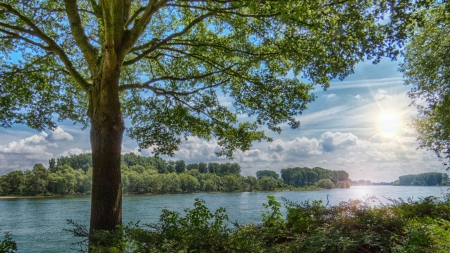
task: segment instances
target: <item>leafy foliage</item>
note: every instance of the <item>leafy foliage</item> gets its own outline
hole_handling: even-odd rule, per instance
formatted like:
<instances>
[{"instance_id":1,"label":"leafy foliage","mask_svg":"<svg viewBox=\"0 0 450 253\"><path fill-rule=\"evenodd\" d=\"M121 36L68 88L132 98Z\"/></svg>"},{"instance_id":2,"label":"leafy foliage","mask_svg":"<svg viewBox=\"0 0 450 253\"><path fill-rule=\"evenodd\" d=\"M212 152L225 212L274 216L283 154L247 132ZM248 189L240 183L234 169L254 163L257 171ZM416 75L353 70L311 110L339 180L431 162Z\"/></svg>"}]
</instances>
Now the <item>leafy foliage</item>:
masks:
<instances>
[{"instance_id":1,"label":"leafy foliage","mask_svg":"<svg viewBox=\"0 0 450 253\"><path fill-rule=\"evenodd\" d=\"M195 136L207 139L216 137L223 148L218 154L231 156L235 149L249 150L252 141L271 139L258 129L258 125L267 125L270 130L280 132L282 122L296 129L300 123L294 118L307 108L307 104L314 100L313 87L319 85L326 89L334 78L344 78L352 73L355 64L367 58L378 62L382 56L396 57L396 43L401 45L406 36L403 23L407 23L413 15L409 6L416 7L426 2L407 2L400 6L382 1L348 1L340 2L318 1L313 2L297 1L164 1L149 2L133 1L117 4L83 0L54 2L33 0L26 3L14 1L3 1L0 6L2 15L0 52L2 60L0 67L0 122L3 127L10 127L14 124L24 124L37 129L54 128L58 122L67 119L87 125L100 118L96 108L106 114L104 101L99 99L100 91L108 94L108 102L114 103L114 114L122 112L133 122L127 133L139 142L141 148L153 147L156 154L173 154L184 137ZM232 98L235 111L221 105L218 98L221 93ZM255 122L238 122L237 117L239 113L255 116ZM390 22L381 24L381 20L392 11ZM109 89L101 90L103 83L109 83Z\"/></svg>"},{"instance_id":2,"label":"leafy foliage","mask_svg":"<svg viewBox=\"0 0 450 253\"><path fill-rule=\"evenodd\" d=\"M211 192L231 192L260 190L271 191L287 186L281 178L275 179L278 174L274 171L267 170L263 173L273 176L263 176L258 179L252 176L245 178L240 174L241 168L237 163L207 163L194 164L187 172L184 160L172 161L167 161L161 158L141 156L131 153L121 155L122 193L141 194L151 193L155 194L178 193L189 193L198 191ZM0 176L0 195L75 195L90 194L92 183L92 161L91 154L79 154L50 160L48 169L41 164L36 164L32 170L10 172L5 175ZM349 175L341 171L335 172L316 167L314 171L323 172L327 175L344 175L343 180ZM348 188L348 181L342 181L339 185L343 188ZM334 181L341 178L333 176ZM325 184L316 186L326 188ZM201 168L203 173L194 168Z\"/></svg>"},{"instance_id":3,"label":"leafy foliage","mask_svg":"<svg viewBox=\"0 0 450 253\"><path fill-rule=\"evenodd\" d=\"M223 208L218 209L214 213L208 210L204 201L196 199L193 209L186 208L184 217L179 213L163 210L159 223L148 225L130 224L123 227L124 239L117 244L128 252L307 252L337 252L341 253L366 252L429 252L444 253L450 251L450 203L440 201L435 197L429 197L417 200L392 200L387 204L382 204L374 197L363 200L351 200L342 202L335 206L323 205L322 201L294 203L284 199L287 212L285 220L280 205L273 196L268 196L268 203L264 204L265 210L262 214L262 224L235 224L233 229L230 224Z\"/></svg>"},{"instance_id":4,"label":"leafy foliage","mask_svg":"<svg viewBox=\"0 0 450 253\"><path fill-rule=\"evenodd\" d=\"M398 184L401 185L407 185L426 186L430 186L445 185L448 179L448 174L446 173L430 172L426 173L424 173L413 175L404 175L399 177L399 181Z\"/></svg>"},{"instance_id":5,"label":"leafy foliage","mask_svg":"<svg viewBox=\"0 0 450 253\"><path fill-rule=\"evenodd\" d=\"M6 233L3 240L1 241L0 242L0 253L13 253L17 251L17 244L12 240L12 236L8 233Z\"/></svg>"},{"instance_id":6,"label":"leafy foliage","mask_svg":"<svg viewBox=\"0 0 450 253\"><path fill-rule=\"evenodd\" d=\"M449 50L450 38L448 35L450 31L450 23L448 3L440 3L429 9L422 12L426 18L419 24L412 23L413 35L403 52L405 59L404 63L401 67L405 77L405 84L413 86L408 94L417 108L419 114L414 120L412 124L417 132L417 137L420 147L429 149L435 152L438 157L446 164L446 160L450 159L450 115L449 111L450 105L450 77L449 73L450 65Z\"/></svg>"},{"instance_id":7,"label":"leafy foliage","mask_svg":"<svg viewBox=\"0 0 450 253\"><path fill-rule=\"evenodd\" d=\"M328 170L323 168L317 167L312 168L302 167L296 167L294 168L287 168L281 170L281 178L283 179L284 183L296 187L312 186L322 179L329 179L334 184L332 185L336 184L340 181L349 181L349 177L348 173L344 171L340 171Z\"/></svg>"},{"instance_id":8,"label":"leafy foliage","mask_svg":"<svg viewBox=\"0 0 450 253\"><path fill-rule=\"evenodd\" d=\"M259 180L260 179L265 176L267 177L271 177L275 179L276 181L279 177L279 174L274 171L270 170L261 170L256 172L256 176Z\"/></svg>"},{"instance_id":9,"label":"leafy foliage","mask_svg":"<svg viewBox=\"0 0 450 253\"><path fill-rule=\"evenodd\" d=\"M326 189L332 189L336 187L334 183L329 179L328 178L326 179L320 179L315 185L318 187ZM339 182L341 182L340 180Z\"/></svg>"}]
</instances>

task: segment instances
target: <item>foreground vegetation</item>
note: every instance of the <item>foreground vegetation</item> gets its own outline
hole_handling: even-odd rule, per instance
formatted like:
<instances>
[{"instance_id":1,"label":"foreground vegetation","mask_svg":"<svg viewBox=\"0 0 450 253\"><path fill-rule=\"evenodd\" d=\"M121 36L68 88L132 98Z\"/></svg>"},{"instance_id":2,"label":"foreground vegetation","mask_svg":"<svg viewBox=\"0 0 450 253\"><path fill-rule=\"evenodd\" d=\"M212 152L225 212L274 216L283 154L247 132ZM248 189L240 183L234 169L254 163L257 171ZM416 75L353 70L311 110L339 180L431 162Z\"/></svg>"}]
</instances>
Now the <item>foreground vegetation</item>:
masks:
<instances>
[{"instance_id":1,"label":"foreground vegetation","mask_svg":"<svg viewBox=\"0 0 450 253\"><path fill-rule=\"evenodd\" d=\"M4 239L0 241L0 253L13 253L17 251L17 245L15 241L13 241L11 236L8 232L4 235Z\"/></svg>"},{"instance_id":2,"label":"foreground vegetation","mask_svg":"<svg viewBox=\"0 0 450 253\"><path fill-rule=\"evenodd\" d=\"M229 221L225 209L221 208L213 212L206 207L204 201L197 199L193 208L184 209L185 215L164 209L159 223L147 225L129 224L120 230L123 235L122 239L114 241L116 249L121 248L128 252L406 252L450 252L450 201L440 201L435 197L428 197L416 201L390 200L388 204L383 204L373 197L365 200L350 200L335 206L331 206L320 201L294 203L284 199L287 215L283 216L281 204L272 196L268 196L268 203L263 206L267 209L262 214L262 224L237 224ZM81 237L87 237L86 227L75 224L72 232ZM92 252L115 252L112 248L105 249L98 247ZM107 233L96 234L103 238L115 238Z\"/></svg>"}]
</instances>

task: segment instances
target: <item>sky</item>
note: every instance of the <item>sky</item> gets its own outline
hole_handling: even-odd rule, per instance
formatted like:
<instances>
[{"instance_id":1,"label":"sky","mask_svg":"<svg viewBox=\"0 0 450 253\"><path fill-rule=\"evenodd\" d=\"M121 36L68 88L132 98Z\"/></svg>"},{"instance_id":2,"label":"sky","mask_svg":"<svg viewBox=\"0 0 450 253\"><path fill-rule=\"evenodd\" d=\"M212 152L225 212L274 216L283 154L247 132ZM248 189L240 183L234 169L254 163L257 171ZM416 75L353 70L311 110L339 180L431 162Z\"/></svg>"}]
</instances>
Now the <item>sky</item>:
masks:
<instances>
[{"instance_id":1,"label":"sky","mask_svg":"<svg viewBox=\"0 0 450 253\"><path fill-rule=\"evenodd\" d=\"M326 92L319 86L314 92L317 98L298 119L301 123L300 128L293 130L284 124L281 134L271 132L264 128L269 136L273 137L273 142L256 142L248 152L236 151L232 161L214 154L219 148L215 140L209 141L193 137L184 142L172 158L162 157L175 160L182 159L187 163L210 162L236 162L241 165L242 175L255 175L256 171L269 169L279 173L281 169L292 167L320 167L332 170L346 170L352 180L370 180L374 182L392 182L402 175L430 172L446 172L445 168L433 152L419 149L413 129L407 125L416 114L416 108L410 105L411 101L405 94L412 88L404 85L402 74L397 71L399 62L386 59L374 66L370 61L361 63L356 66L354 74L341 81L335 80ZM89 129L82 130L80 125L74 125L69 122L63 122L53 131L38 132L20 124L7 129L0 128L0 175L19 169L24 170L31 169L35 163L43 163L47 168L49 159L58 157L90 152ZM124 135L122 153L132 152L146 156L151 155L150 149L139 152L137 142ZM220 98L226 106L232 101L226 97ZM242 121L248 120L245 115L240 115Z\"/></svg>"}]
</instances>

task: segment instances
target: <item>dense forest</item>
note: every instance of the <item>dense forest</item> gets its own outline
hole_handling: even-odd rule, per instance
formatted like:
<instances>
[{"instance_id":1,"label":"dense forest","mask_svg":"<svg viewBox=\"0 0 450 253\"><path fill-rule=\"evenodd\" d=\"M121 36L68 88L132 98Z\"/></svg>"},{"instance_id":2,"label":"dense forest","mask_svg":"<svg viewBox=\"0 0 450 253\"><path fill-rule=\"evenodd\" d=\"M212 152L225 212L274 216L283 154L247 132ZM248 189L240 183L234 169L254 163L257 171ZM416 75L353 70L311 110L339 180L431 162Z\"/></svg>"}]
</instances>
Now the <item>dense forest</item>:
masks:
<instances>
[{"instance_id":1,"label":"dense forest","mask_svg":"<svg viewBox=\"0 0 450 253\"><path fill-rule=\"evenodd\" d=\"M446 185L449 177L446 173L430 172L429 173L413 174L400 176L399 179L394 182L394 185L411 186L409 185L418 186L435 186Z\"/></svg>"},{"instance_id":2,"label":"dense forest","mask_svg":"<svg viewBox=\"0 0 450 253\"><path fill-rule=\"evenodd\" d=\"M281 170L281 177L286 184L291 185L295 187L311 186L316 184L316 182L322 186L327 186L321 188L333 188L337 187L342 188L350 188L349 178L349 174L344 171L334 171L321 168L317 167L311 169L306 167L297 167L295 168L289 168Z\"/></svg>"},{"instance_id":3,"label":"dense forest","mask_svg":"<svg viewBox=\"0 0 450 253\"><path fill-rule=\"evenodd\" d=\"M172 161L167 161L161 158L140 156L132 153L122 155L122 178L123 194L143 194L186 193L202 191L207 192L231 192L260 190L265 191L271 191L278 188L307 187L314 187L331 189L336 187L345 188L351 187L348 181L348 174L344 171L332 171L317 167L313 168L289 168L281 170L281 176L273 170L261 170L256 172L256 177L252 176L243 177L240 173L242 168L236 163L200 163L186 164L184 160ZM92 161L91 154L81 154L68 157L62 157L50 160L48 168L41 164L37 164L30 170L20 170L12 171L0 177L0 195L81 195L90 193L92 181Z\"/></svg>"}]
</instances>

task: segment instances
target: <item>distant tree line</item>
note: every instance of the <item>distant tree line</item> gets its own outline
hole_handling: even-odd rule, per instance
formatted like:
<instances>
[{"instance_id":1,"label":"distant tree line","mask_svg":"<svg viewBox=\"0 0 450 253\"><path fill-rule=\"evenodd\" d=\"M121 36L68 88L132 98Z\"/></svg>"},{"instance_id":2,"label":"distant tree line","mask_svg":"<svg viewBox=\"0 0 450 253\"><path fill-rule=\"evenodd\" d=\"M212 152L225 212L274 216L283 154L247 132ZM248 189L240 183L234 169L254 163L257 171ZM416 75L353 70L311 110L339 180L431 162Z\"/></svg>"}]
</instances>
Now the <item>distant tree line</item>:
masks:
<instances>
[{"instance_id":1,"label":"distant tree line","mask_svg":"<svg viewBox=\"0 0 450 253\"><path fill-rule=\"evenodd\" d=\"M304 167L296 167L294 168L287 168L281 170L281 177L284 183L296 187L317 186L317 187L330 189L333 188L350 188L349 178L349 174L344 171L337 171L329 170L319 167L310 168Z\"/></svg>"},{"instance_id":2,"label":"distant tree line","mask_svg":"<svg viewBox=\"0 0 450 253\"><path fill-rule=\"evenodd\" d=\"M427 173L417 174L404 175L399 177L399 180L394 181L394 185L411 186L409 185L418 186L433 186L446 185L447 182L449 177L446 173L430 172Z\"/></svg>"},{"instance_id":3,"label":"distant tree line","mask_svg":"<svg viewBox=\"0 0 450 253\"><path fill-rule=\"evenodd\" d=\"M240 175L241 169L238 163L196 163L186 165L183 160L173 161L167 161L160 158L139 156L132 153L122 155L122 184L124 193L175 193L201 191L221 191L225 192L242 191L247 189L246 179ZM41 164L36 164L32 170L20 170L12 171L0 177L0 194L5 195L56 195L89 194L91 189L92 179L92 159L90 153L50 159L48 168Z\"/></svg>"},{"instance_id":4,"label":"distant tree line","mask_svg":"<svg viewBox=\"0 0 450 253\"><path fill-rule=\"evenodd\" d=\"M332 171L317 167L312 169L306 168L295 168L283 169L281 179L279 174L270 170L261 170L256 172L256 177L252 176L245 177L240 175L241 169L240 165L236 163L202 163L185 164L184 160L172 161L167 161L161 158L139 156L132 153L122 155L122 165L121 163L123 193L141 194L152 193L156 194L194 192L198 191L209 192L229 192L262 190L263 191L272 191L277 188L290 187L319 187L324 188L347 187L348 174L344 171ZM50 159L48 168L41 164L37 164L30 170L20 170L12 171L0 177L0 195L77 195L90 194L92 179L92 159L90 153Z\"/></svg>"},{"instance_id":5,"label":"distant tree line","mask_svg":"<svg viewBox=\"0 0 450 253\"><path fill-rule=\"evenodd\" d=\"M351 185L360 186L366 186L374 184L369 180L353 180L355 181L350 180L349 181Z\"/></svg>"}]
</instances>

